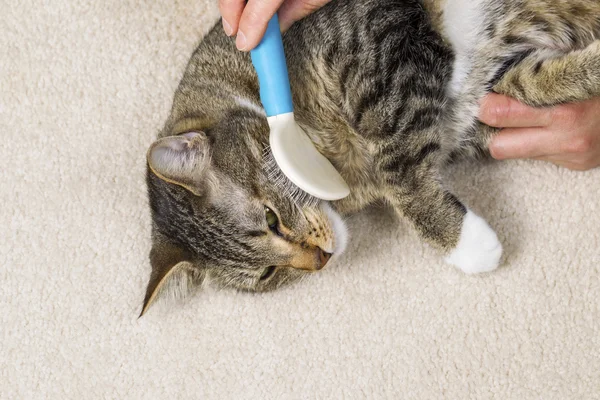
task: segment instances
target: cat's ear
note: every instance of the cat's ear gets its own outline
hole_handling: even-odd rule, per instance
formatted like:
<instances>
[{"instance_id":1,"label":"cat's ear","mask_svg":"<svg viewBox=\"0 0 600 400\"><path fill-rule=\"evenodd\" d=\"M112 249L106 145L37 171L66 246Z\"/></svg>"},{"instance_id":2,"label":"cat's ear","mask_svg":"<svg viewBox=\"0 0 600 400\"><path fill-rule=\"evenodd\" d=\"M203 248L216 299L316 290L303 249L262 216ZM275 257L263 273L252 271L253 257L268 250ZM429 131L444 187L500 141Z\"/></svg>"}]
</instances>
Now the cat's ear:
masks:
<instances>
[{"instance_id":1,"label":"cat's ear","mask_svg":"<svg viewBox=\"0 0 600 400\"><path fill-rule=\"evenodd\" d=\"M197 195L201 195L204 187L205 174L210 162L210 145L209 140L203 132L191 132L180 135L166 137L158 140L149 148L147 155L147 160L150 168L155 175L164 180L184 187Z\"/></svg>"},{"instance_id":2,"label":"cat's ear","mask_svg":"<svg viewBox=\"0 0 600 400\"><path fill-rule=\"evenodd\" d=\"M158 299L162 297L175 297L179 298L184 297L195 288L201 285L205 274L204 268L192 263L190 254L176 246L158 240L153 246L150 255L150 260L152 268L151 276L148 284L142 310L139 317L143 316L151 305Z\"/></svg>"}]
</instances>

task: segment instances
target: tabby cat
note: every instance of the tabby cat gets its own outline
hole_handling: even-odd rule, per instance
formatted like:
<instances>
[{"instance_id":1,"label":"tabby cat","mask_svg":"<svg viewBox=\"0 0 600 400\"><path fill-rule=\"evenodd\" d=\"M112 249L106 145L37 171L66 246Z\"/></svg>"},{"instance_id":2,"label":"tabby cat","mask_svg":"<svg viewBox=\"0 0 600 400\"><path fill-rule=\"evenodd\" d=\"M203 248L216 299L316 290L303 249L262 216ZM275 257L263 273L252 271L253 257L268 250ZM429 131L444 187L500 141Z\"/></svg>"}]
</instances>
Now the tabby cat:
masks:
<instances>
[{"instance_id":1,"label":"tabby cat","mask_svg":"<svg viewBox=\"0 0 600 400\"><path fill-rule=\"evenodd\" d=\"M323 154L330 159L352 188L350 197L330 204L297 201L285 196L269 176L262 156L268 145L269 128L259 98L258 83L248 54L237 51L233 39L226 36L219 25L213 28L194 52L174 97L172 111L157 141L147 151L147 181L152 217L151 275L142 313L164 292L186 293L208 278L219 286L251 291L268 291L325 267L331 256L343 252L348 237L340 215L356 212L381 199L410 221L423 238L446 254L446 260L469 274L490 271L499 265L502 249L495 232L442 184L439 171L453 159L484 154L493 131L476 122L479 100L492 89L533 105L544 106L586 99L600 94L600 2L577 0L337 0L292 27L284 36L297 119Z\"/></svg>"}]
</instances>

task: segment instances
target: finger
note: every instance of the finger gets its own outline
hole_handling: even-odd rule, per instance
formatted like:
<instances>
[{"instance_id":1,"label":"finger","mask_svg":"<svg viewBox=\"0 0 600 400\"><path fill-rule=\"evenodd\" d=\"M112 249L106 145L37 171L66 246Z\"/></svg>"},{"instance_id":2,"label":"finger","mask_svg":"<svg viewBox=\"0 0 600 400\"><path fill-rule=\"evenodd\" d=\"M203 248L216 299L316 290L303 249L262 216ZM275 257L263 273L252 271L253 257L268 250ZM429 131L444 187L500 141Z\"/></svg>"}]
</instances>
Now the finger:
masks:
<instances>
[{"instance_id":1,"label":"finger","mask_svg":"<svg viewBox=\"0 0 600 400\"><path fill-rule=\"evenodd\" d=\"M247 51L252 49L257 46L265 32L269 21L283 2L283 0L249 0L243 11L240 21L238 31L238 35L236 41L236 45L239 50Z\"/></svg>"},{"instance_id":2,"label":"finger","mask_svg":"<svg viewBox=\"0 0 600 400\"><path fill-rule=\"evenodd\" d=\"M532 159L536 160L543 161L552 163L556 165L573 171L584 171L593 168L593 166L590 166L584 163L568 159L565 159L564 155L549 155L551 156L536 157Z\"/></svg>"},{"instance_id":3,"label":"finger","mask_svg":"<svg viewBox=\"0 0 600 400\"><path fill-rule=\"evenodd\" d=\"M245 0L219 0L219 9L222 16L222 22L225 33L229 36L231 36L237 33L239 22L246 3Z\"/></svg>"},{"instance_id":4,"label":"finger","mask_svg":"<svg viewBox=\"0 0 600 400\"><path fill-rule=\"evenodd\" d=\"M540 127L545 127L551 124L552 121L553 109L549 108L536 108L530 107L512 98L505 96L493 93L486 96L481 103L479 117L480 121L490 126L501 128Z\"/></svg>"},{"instance_id":5,"label":"finger","mask_svg":"<svg viewBox=\"0 0 600 400\"><path fill-rule=\"evenodd\" d=\"M556 154L558 155L547 155L536 157L532 157L531 160L550 162L556 165L565 166L570 164L569 160L566 160L563 156Z\"/></svg>"},{"instance_id":6,"label":"finger","mask_svg":"<svg viewBox=\"0 0 600 400\"><path fill-rule=\"evenodd\" d=\"M295 22L309 15L332 0L289 0L284 2L278 12L281 30L284 32Z\"/></svg>"},{"instance_id":7,"label":"finger","mask_svg":"<svg viewBox=\"0 0 600 400\"><path fill-rule=\"evenodd\" d=\"M499 160L525 158L537 158L560 153L561 143L560 137L547 130L540 128L525 128L515 129L511 128L500 131L492 140L490 144L490 153L494 158Z\"/></svg>"}]
</instances>

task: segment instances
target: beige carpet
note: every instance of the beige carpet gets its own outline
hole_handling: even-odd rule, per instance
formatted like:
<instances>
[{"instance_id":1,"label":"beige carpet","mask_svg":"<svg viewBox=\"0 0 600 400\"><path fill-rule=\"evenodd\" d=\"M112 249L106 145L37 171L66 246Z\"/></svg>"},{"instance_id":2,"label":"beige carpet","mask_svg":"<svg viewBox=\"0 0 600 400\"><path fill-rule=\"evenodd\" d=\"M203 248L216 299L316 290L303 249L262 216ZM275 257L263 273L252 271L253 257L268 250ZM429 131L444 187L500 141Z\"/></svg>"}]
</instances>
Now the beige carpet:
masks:
<instances>
[{"instance_id":1,"label":"beige carpet","mask_svg":"<svg viewBox=\"0 0 600 400\"><path fill-rule=\"evenodd\" d=\"M144 318L137 320L148 274L149 222L143 174L145 151L166 117L173 92L192 49L218 16L216 2L182 1L2 0L0 4L0 163L2 182L0 205L0 399L300 399L377 398L400 399L600 399L600 170L577 174L540 163L516 162L461 166L452 172L455 191L496 228L507 252L502 269L488 276L468 277L446 265L403 223L387 212L375 209L350 220L354 236L348 251L337 264L301 284L273 294L253 295L206 290L179 306L153 308Z\"/></svg>"}]
</instances>

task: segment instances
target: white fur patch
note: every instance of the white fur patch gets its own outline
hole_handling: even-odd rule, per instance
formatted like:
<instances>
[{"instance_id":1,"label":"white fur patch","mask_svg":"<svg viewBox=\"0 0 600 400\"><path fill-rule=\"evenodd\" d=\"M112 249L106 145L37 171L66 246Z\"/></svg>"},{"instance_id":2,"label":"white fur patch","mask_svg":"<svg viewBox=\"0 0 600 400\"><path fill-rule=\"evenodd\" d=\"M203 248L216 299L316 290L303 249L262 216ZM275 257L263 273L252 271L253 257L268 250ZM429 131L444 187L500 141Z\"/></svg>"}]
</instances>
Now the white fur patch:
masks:
<instances>
[{"instance_id":1,"label":"white fur patch","mask_svg":"<svg viewBox=\"0 0 600 400\"><path fill-rule=\"evenodd\" d=\"M335 255L338 255L344 252L348 243L349 238L349 234L346 225L343 220L341 216L335 211L331 207L328 203L324 202L322 204L322 208L328 217L332 226L334 236L333 241L333 249L332 253Z\"/></svg>"},{"instance_id":2,"label":"white fur patch","mask_svg":"<svg viewBox=\"0 0 600 400\"><path fill-rule=\"evenodd\" d=\"M483 10L483 3L487 0L448 0L444 10L444 30L456 54L456 58L454 63L453 76L449 88L450 94L455 95L459 93L461 87L471 68L471 59L480 35L483 28L481 23L484 19Z\"/></svg>"},{"instance_id":3,"label":"white fur patch","mask_svg":"<svg viewBox=\"0 0 600 400\"><path fill-rule=\"evenodd\" d=\"M445 6L443 17L444 30L455 51L460 52L467 52L472 50L478 41L480 32L482 31L482 23L484 19L484 4L489 0L448 0Z\"/></svg>"},{"instance_id":4,"label":"white fur patch","mask_svg":"<svg viewBox=\"0 0 600 400\"><path fill-rule=\"evenodd\" d=\"M459 241L456 247L446 258L446 262L459 268L464 272L468 274L473 274L492 271L498 267L502 252L502 246L498 239L496 234L483 219L468 209L464 218Z\"/></svg>"},{"instance_id":5,"label":"white fur patch","mask_svg":"<svg viewBox=\"0 0 600 400\"><path fill-rule=\"evenodd\" d=\"M258 105L254 103L249 100L236 95L235 98L236 103L241 106L245 108L249 109L261 115L266 115L264 109Z\"/></svg>"},{"instance_id":6,"label":"white fur patch","mask_svg":"<svg viewBox=\"0 0 600 400\"><path fill-rule=\"evenodd\" d=\"M451 96L455 96L459 94L464 82L468 75L471 69L471 63L468 58L463 54L457 54L454 62L453 69L452 78L450 82L447 90L447 94Z\"/></svg>"}]
</instances>

